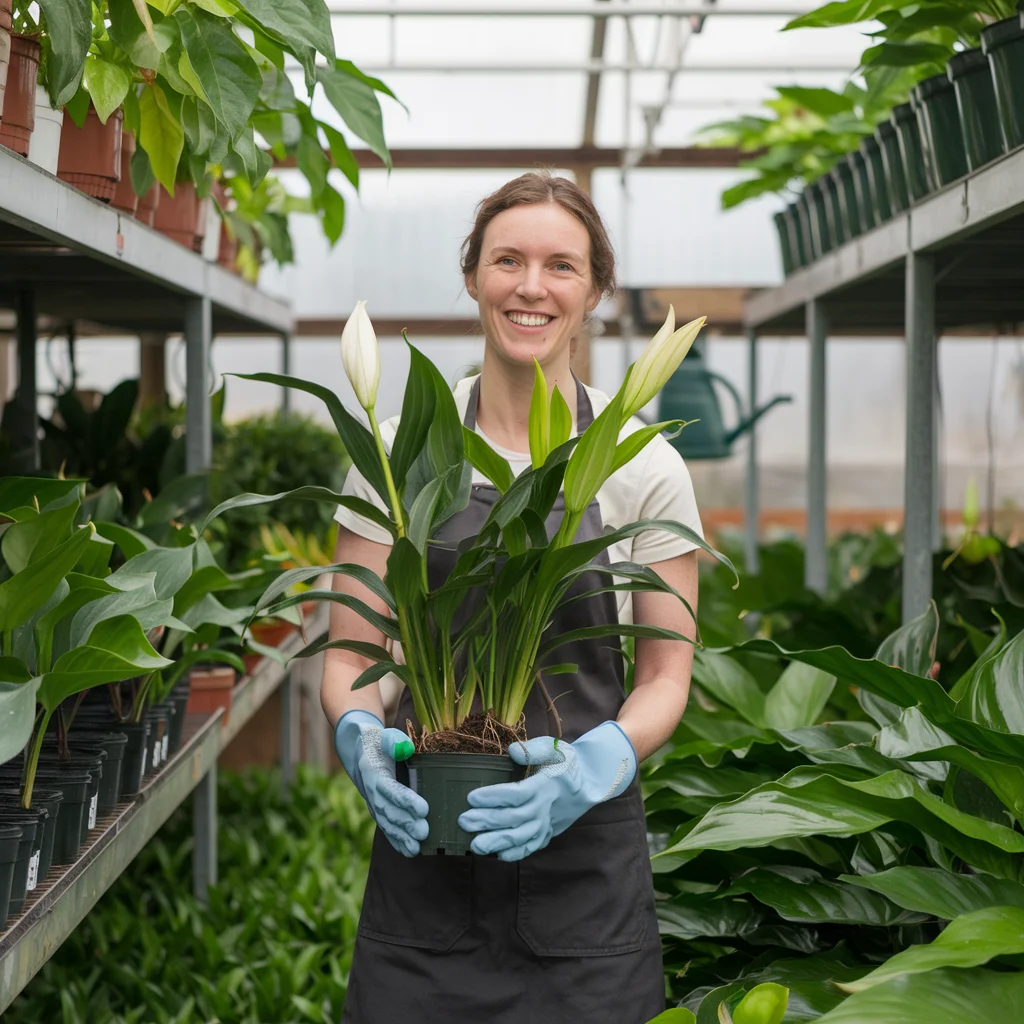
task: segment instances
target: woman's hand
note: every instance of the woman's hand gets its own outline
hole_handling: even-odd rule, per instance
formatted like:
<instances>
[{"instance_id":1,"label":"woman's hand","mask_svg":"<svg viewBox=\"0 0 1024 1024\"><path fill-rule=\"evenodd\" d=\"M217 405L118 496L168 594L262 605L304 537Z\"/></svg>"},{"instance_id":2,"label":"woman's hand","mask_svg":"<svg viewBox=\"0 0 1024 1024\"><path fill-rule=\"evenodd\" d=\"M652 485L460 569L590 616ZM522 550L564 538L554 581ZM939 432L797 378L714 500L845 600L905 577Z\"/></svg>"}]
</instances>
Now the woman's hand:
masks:
<instances>
[{"instance_id":1,"label":"woman's hand","mask_svg":"<svg viewBox=\"0 0 1024 1024\"><path fill-rule=\"evenodd\" d=\"M637 759L631 741L617 723L608 721L570 743L546 735L509 746L509 756L519 764L540 768L536 773L522 781L482 787L469 792L468 799L471 809L459 816L459 824L465 831L483 833L472 840L471 849L478 854L496 854L504 861L517 861L541 849L591 808L624 792L636 775Z\"/></svg>"}]
</instances>

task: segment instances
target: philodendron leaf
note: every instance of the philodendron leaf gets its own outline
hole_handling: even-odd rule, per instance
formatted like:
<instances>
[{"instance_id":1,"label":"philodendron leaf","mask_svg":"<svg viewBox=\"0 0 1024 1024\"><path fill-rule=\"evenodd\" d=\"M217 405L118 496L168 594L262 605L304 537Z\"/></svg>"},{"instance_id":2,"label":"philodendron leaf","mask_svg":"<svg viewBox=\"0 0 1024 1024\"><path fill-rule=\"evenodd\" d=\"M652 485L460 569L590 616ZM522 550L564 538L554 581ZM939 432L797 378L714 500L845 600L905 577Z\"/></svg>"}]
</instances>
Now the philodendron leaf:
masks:
<instances>
[{"instance_id":1,"label":"philodendron leaf","mask_svg":"<svg viewBox=\"0 0 1024 1024\"><path fill-rule=\"evenodd\" d=\"M866 876L840 875L840 881L870 889L881 894L905 909L930 914L944 920L951 920L963 914L995 906L1015 906L1024 909L1024 885L1017 881L996 878L985 874L971 875L951 872L943 869L911 866L898 866Z\"/></svg>"},{"instance_id":2,"label":"philodendron leaf","mask_svg":"<svg viewBox=\"0 0 1024 1024\"><path fill-rule=\"evenodd\" d=\"M897 666L914 675L929 677L935 660L939 626L938 608L932 600L926 612L902 626L883 641L876 652L875 658L887 664Z\"/></svg>"},{"instance_id":3,"label":"philodendron leaf","mask_svg":"<svg viewBox=\"0 0 1024 1024\"><path fill-rule=\"evenodd\" d=\"M30 740L35 718L36 694L41 679L31 678L26 665L19 659L11 657L0 657L0 765L16 756Z\"/></svg>"},{"instance_id":4,"label":"philodendron leaf","mask_svg":"<svg viewBox=\"0 0 1024 1024\"><path fill-rule=\"evenodd\" d=\"M767 982L758 985L749 991L732 1011L732 1024L782 1024L783 1019L788 1005L789 993L787 988L776 983ZM725 1006L724 1001L719 1008L720 1015Z\"/></svg>"},{"instance_id":5,"label":"philodendron leaf","mask_svg":"<svg viewBox=\"0 0 1024 1024\"><path fill-rule=\"evenodd\" d=\"M996 957L1024 953L1024 907L988 907L954 919L934 941L926 945L914 945L896 954L879 967L862 978L839 985L847 992L858 992L883 984L903 975L925 973L939 968L980 966Z\"/></svg>"},{"instance_id":6,"label":"philodendron leaf","mask_svg":"<svg viewBox=\"0 0 1024 1024\"><path fill-rule=\"evenodd\" d=\"M980 968L966 970L948 968L915 975L905 975L889 982L852 995L837 1007L818 1019L817 1024L964 1024L968 1022L1009 1022L1017 1019L1024 1000L1024 973L996 972Z\"/></svg>"},{"instance_id":7,"label":"philodendron leaf","mask_svg":"<svg viewBox=\"0 0 1024 1024\"><path fill-rule=\"evenodd\" d=\"M646 1023L649 1024L696 1024L697 1019L692 1011L684 1008L676 1007L666 1010Z\"/></svg>"}]
</instances>

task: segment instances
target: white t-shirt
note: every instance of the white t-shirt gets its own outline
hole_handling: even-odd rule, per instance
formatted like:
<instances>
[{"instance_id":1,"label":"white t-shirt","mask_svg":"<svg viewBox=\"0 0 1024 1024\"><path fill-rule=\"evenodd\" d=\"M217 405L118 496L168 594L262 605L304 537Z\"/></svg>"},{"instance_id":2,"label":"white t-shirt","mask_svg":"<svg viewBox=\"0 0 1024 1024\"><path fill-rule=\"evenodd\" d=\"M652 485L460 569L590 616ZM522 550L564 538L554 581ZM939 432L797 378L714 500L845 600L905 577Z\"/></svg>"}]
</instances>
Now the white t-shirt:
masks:
<instances>
[{"instance_id":1,"label":"white t-shirt","mask_svg":"<svg viewBox=\"0 0 1024 1024\"><path fill-rule=\"evenodd\" d=\"M704 537L691 479L682 456L659 434L632 460L609 477L599 491L597 499L605 528L616 528L645 519L667 519L687 526ZM681 536L661 530L649 530L609 546L608 554L610 562L627 561L651 565L696 549L696 545ZM339 507L334 518L344 527L372 541L390 545L391 536L380 527L346 508ZM343 494L364 498L386 511L387 507L354 465L347 474ZM506 459L515 476L530 466L530 454L515 452L496 444L477 428L478 432L497 454ZM461 379L453 389L460 420L464 417L476 376ZM609 396L600 391L586 386L595 419L610 402ZM382 439L389 451L400 419L397 415L381 424ZM628 622L632 619L631 593L619 592L619 621ZM646 425L633 416L619 434L619 441ZM487 479L474 468L472 484L488 484Z\"/></svg>"}]
</instances>

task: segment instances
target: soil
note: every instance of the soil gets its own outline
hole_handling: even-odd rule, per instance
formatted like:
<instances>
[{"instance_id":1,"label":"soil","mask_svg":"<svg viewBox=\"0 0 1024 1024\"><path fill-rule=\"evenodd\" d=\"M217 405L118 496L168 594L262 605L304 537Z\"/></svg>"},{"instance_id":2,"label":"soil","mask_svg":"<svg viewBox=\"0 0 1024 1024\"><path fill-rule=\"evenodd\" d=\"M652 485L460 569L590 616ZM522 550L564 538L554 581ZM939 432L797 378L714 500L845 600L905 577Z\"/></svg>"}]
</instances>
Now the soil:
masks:
<instances>
[{"instance_id":1,"label":"soil","mask_svg":"<svg viewBox=\"0 0 1024 1024\"><path fill-rule=\"evenodd\" d=\"M467 717L458 729L442 731L417 735L412 722L407 720L406 726L410 739L414 742L417 753L446 753L450 752L505 755L510 742L526 741L525 716L513 727L502 722L489 713L473 713Z\"/></svg>"}]
</instances>

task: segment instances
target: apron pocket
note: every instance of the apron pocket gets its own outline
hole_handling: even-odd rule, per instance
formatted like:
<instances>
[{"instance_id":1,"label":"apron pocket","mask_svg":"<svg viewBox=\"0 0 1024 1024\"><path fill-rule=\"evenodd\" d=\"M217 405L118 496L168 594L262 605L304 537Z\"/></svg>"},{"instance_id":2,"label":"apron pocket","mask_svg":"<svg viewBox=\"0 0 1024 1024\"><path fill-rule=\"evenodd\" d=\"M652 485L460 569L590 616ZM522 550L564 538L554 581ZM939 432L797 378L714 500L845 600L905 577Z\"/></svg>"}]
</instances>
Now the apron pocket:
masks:
<instances>
[{"instance_id":1,"label":"apron pocket","mask_svg":"<svg viewBox=\"0 0 1024 1024\"><path fill-rule=\"evenodd\" d=\"M647 853L641 826L632 812L626 820L590 820L591 812L544 848L520 862L517 926L521 936L535 955L567 957L603 956L634 952L642 948L647 926L647 904L654 899L642 884ZM610 809L618 800L600 806L600 810Z\"/></svg>"},{"instance_id":2,"label":"apron pocket","mask_svg":"<svg viewBox=\"0 0 1024 1024\"><path fill-rule=\"evenodd\" d=\"M374 837L371 861L358 929L359 935L388 943L441 952L447 951L468 928L470 921L470 858L437 856L406 858L393 849L385 836L378 829Z\"/></svg>"}]
</instances>

